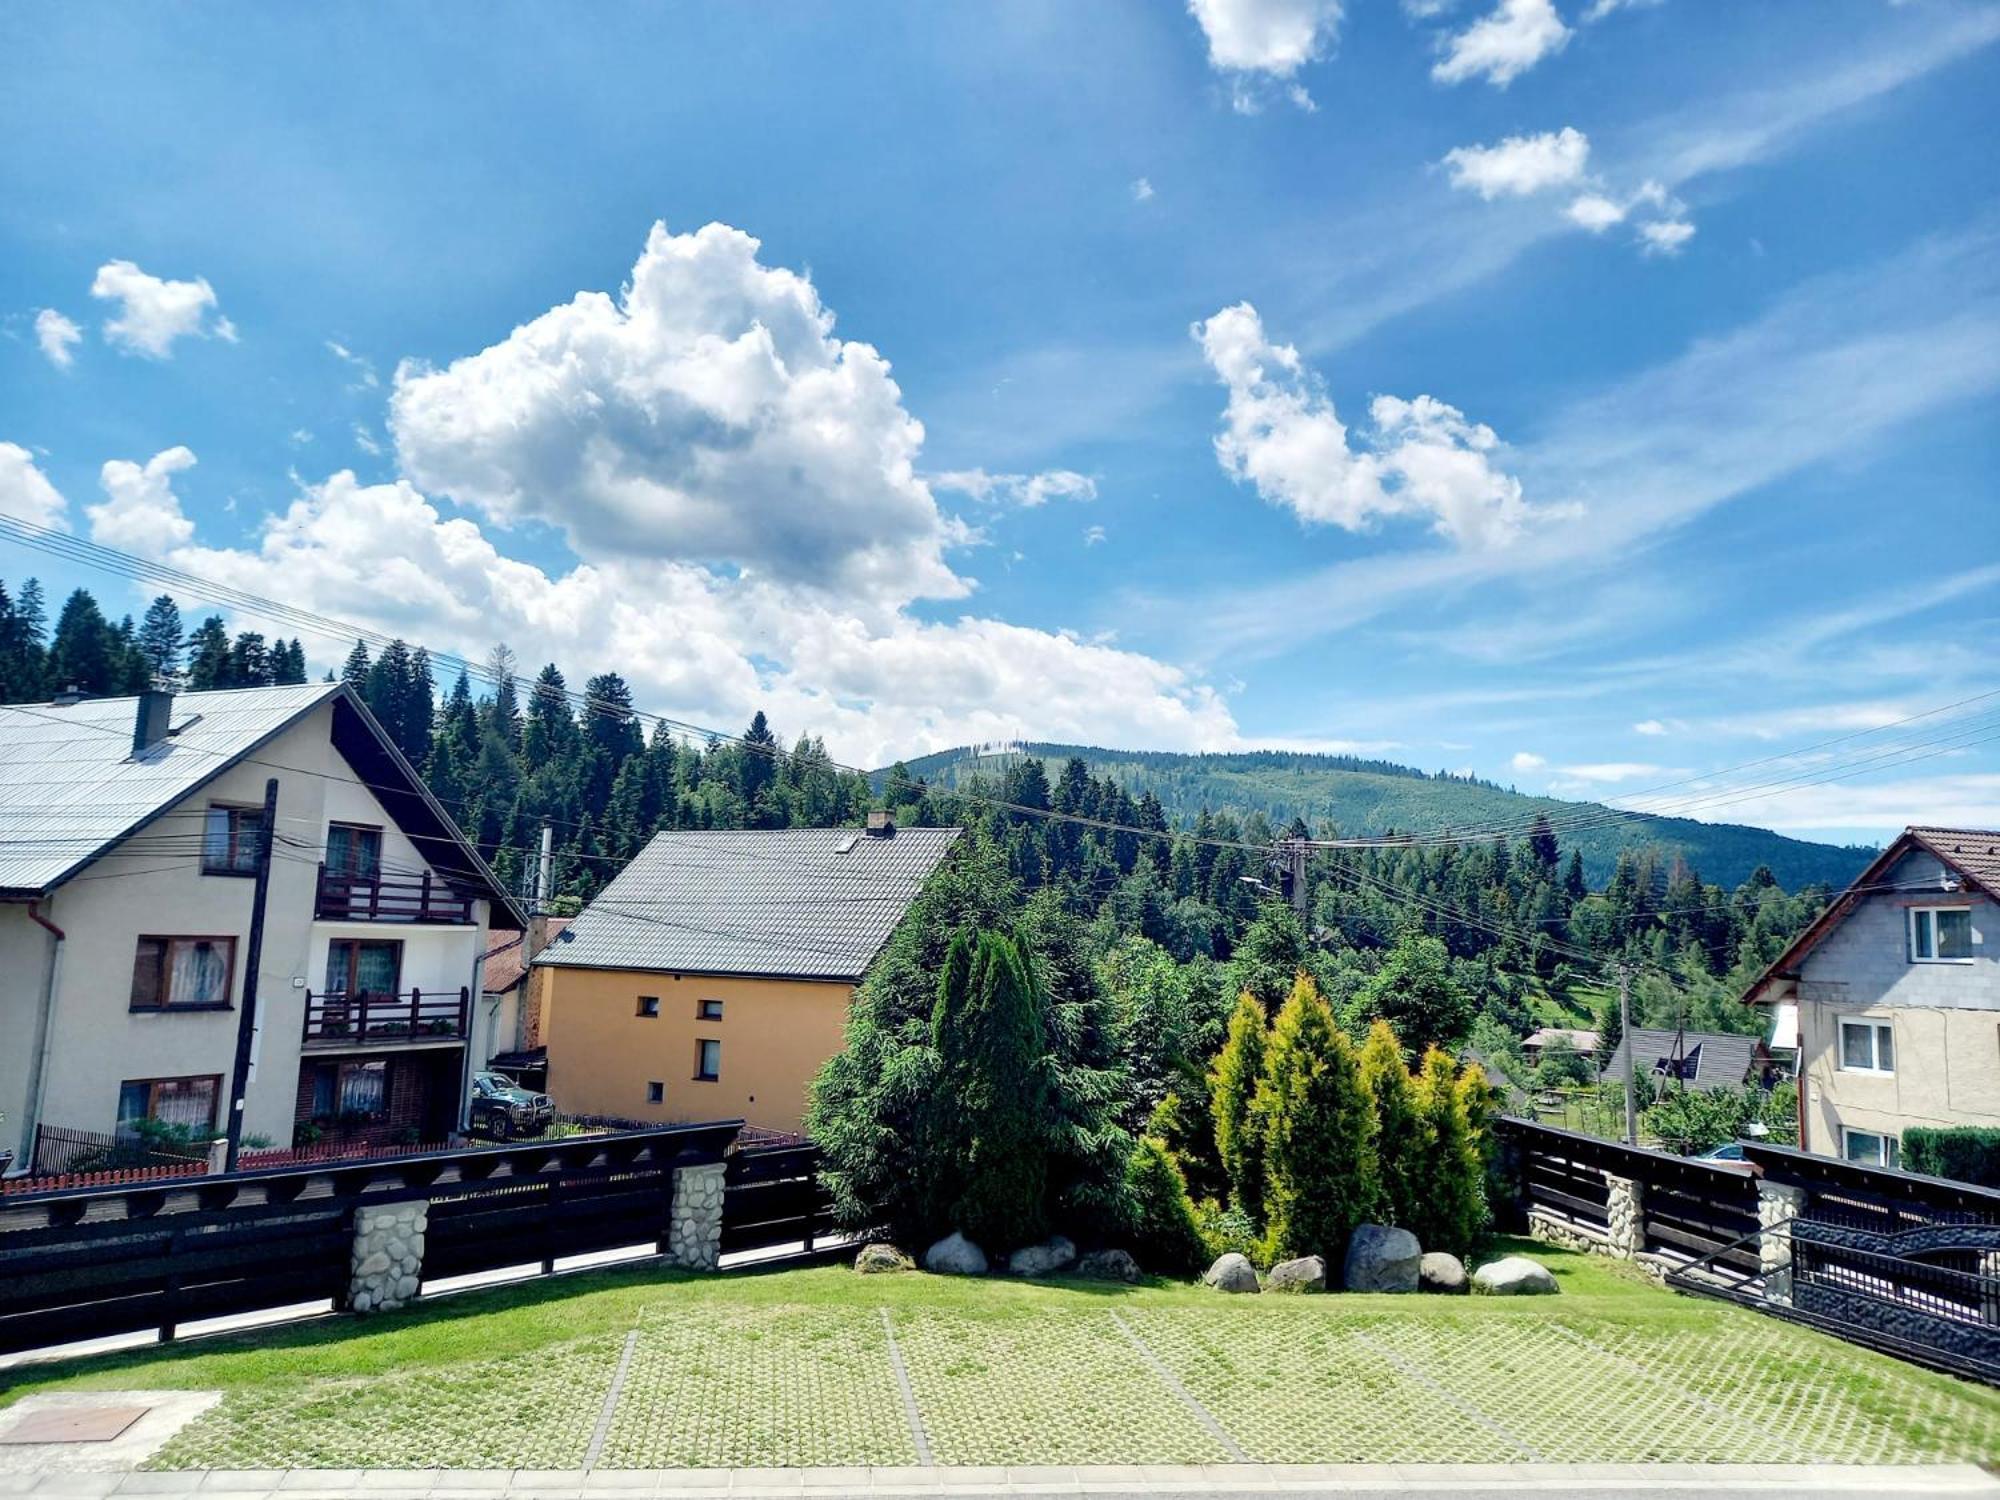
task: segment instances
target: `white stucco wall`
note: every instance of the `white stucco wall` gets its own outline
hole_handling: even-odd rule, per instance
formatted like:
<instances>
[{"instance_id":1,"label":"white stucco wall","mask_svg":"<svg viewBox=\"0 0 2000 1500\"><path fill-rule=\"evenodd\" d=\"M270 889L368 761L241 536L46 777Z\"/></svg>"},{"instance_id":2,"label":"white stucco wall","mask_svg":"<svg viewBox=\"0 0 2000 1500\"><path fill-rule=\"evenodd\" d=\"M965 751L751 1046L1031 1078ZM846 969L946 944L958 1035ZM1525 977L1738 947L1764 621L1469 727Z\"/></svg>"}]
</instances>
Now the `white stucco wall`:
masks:
<instances>
[{"instance_id":1,"label":"white stucco wall","mask_svg":"<svg viewBox=\"0 0 2000 1500\"><path fill-rule=\"evenodd\" d=\"M198 849L146 852L147 836L161 830L197 834L210 802L261 805L267 777L279 779L278 832L309 847L280 851L272 869L259 988L259 1026L244 1131L289 1145L297 1087L305 996L324 987L328 942L341 935L398 939L405 943L401 986L454 991L477 982L475 963L484 948L486 902L475 903L476 924L454 927L314 920L317 868L330 821L381 825L384 867L397 871L423 868L416 850L330 741L333 704L322 705L244 763L221 774L136 838L137 847L108 854L56 892L42 910L68 934L55 1000L41 1116L45 1123L104 1133L113 1129L123 1080L216 1073L224 1077L224 1112L243 992L254 881L246 877L203 875ZM23 1092L49 938L19 907L0 908L0 1107L0 1147L17 1140L30 1109ZM149 935L235 936L238 943L229 1010L188 1013L131 1011L129 1004L137 939Z\"/></svg>"}]
</instances>

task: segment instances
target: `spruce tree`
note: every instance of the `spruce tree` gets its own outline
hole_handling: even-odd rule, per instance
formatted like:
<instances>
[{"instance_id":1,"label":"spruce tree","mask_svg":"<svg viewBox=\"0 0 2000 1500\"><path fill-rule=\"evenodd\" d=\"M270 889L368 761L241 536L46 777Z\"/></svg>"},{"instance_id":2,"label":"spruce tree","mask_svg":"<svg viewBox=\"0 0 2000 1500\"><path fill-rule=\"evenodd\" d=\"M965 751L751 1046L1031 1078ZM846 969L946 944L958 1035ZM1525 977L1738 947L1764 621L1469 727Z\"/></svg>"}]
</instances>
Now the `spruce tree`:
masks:
<instances>
[{"instance_id":1,"label":"spruce tree","mask_svg":"<svg viewBox=\"0 0 2000 1500\"><path fill-rule=\"evenodd\" d=\"M76 688L87 694L104 695L122 687L121 663L115 659L112 628L92 596L80 587L68 597L60 614L48 654L47 677L54 691Z\"/></svg>"},{"instance_id":2,"label":"spruce tree","mask_svg":"<svg viewBox=\"0 0 2000 1500\"><path fill-rule=\"evenodd\" d=\"M1419 1057L1430 1046L1456 1044L1470 1027L1474 1013L1473 1001L1456 982L1444 943L1411 927L1405 931L1377 974L1360 990L1355 1004L1363 1019L1388 1019L1403 1044Z\"/></svg>"},{"instance_id":3,"label":"spruce tree","mask_svg":"<svg viewBox=\"0 0 2000 1500\"><path fill-rule=\"evenodd\" d=\"M1362 1082L1371 1099L1377 1126L1377 1153L1384 1214L1388 1222L1408 1228L1419 1216L1426 1187L1425 1158L1427 1154L1424 1128L1417 1109L1413 1083L1395 1033L1385 1020L1374 1021L1358 1058Z\"/></svg>"},{"instance_id":4,"label":"spruce tree","mask_svg":"<svg viewBox=\"0 0 2000 1500\"><path fill-rule=\"evenodd\" d=\"M371 661L365 642L358 639L344 662L340 675L340 681L358 696L367 699Z\"/></svg>"},{"instance_id":5,"label":"spruce tree","mask_svg":"<svg viewBox=\"0 0 2000 1500\"><path fill-rule=\"evenodd\" d=\"M1264 1007L1256 996L1246 991L1241 995L1228 1023L1225 1042L1208 1076L1216 1148L1235 1206L1260 1226L1264 1219L1264 1130L1257 1114L1257 1094L1267 1066L1268 1028Z\"/></svg>"},{"instance_id":6,"label":"spruce tree","mask_svg":"<svg viewBox=\"0 0 2000 1500\"><path fill-rule=\"evenodd\" d=\"M1256 1107L1265 1129L1267 1231L1264 1245L1273 1260L1315 1254L1339 1264L1353 1229L1379 1212L1380 1192L1374 1113L1351 1042L1339 1028L1311 978L1301 973L1273 1028Z\"/></svg>"},{"instance_id":7,"label":"spruce tree","mask_svg":"<svg viewBox=\"0 0 2000 1500\"><path fill-rule=\"evenodd\" d=\"M164 682L177 680L180 676L181 656L184 644L183 624L178 606L170 595L163 594L154 598L148 607L138 631L136 645L155 679Z\"/></svg>"},{"instance_id":8,"label":"spruce tree","mask_svg":"<svg viewBox=\"0 0 2000 1500\"><path fill-rule=\"evenodd\" d=\"M205 619L190 636L188 646L186 686L190 691L207 691L233 687L231 646L222 616L212 615Z\"/></svg>"}]
</instances>

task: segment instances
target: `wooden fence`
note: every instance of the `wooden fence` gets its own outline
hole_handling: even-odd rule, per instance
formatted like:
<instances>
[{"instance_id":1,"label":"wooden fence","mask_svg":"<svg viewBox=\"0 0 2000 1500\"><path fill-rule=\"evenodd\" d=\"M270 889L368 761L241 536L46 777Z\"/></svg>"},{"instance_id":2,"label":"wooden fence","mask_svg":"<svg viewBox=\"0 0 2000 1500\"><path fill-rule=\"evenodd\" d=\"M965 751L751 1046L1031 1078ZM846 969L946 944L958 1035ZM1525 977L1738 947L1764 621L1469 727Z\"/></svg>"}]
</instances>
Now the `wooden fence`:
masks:
<instances>
[{"instance_id":1,"label":"wooden fence","mask_svg":"<svg viewBox=\"0 0 2000 1500\"><path fill-rule=\"evenodd\" d=\"M741 1122L727 1121L610 1135L178 1179L139 1186L15 1194L0 1201L0 1353L101 1336L157 1330L166 1337L191 1320L346 1298L356 1214L364 1207L420 1200L430 1204L423 1272L425 1280L539 1262L546 1271L557 1258L658 1243L667 1231L677 1168L723 1160ZM739 1243L796 1228L798 1220L771 1212L760 1230L737 1227Z\"/></svg>"},{"instance_id":2,"label":"wooden fence","mask_svg":"<svg viewBox=\"0 0 2000 1500\"><path fill-rule=\"evenodd\" d=\"M726 1173L722 1249L724 1253L797 1243L809 1255L833 1228L831 1200L817 1179L821 1153L809 1143L740 1149L729 1156Z\"/></svg>"}]
</instances>

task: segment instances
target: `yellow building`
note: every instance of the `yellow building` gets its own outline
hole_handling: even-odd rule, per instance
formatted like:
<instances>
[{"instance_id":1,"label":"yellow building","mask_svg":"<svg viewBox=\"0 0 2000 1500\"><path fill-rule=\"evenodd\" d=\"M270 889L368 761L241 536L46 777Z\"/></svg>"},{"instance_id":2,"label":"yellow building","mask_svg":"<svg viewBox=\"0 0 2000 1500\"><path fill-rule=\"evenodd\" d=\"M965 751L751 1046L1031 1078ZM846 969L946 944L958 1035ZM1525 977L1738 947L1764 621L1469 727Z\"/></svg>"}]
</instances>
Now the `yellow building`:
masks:
<instances>
[{"instance_id":1,"label":"yellow building","mask_svg":"<svg viewBox=\"0 0 2000 1500\"><path fill-rule=\"evenodd\" d=\"M739 1117L756 1126L789 1133L801 1129L810 1079L841 1046L852 990L960 835L959 828L902 829L878 813L867 830L662 831L534 962L547 976L542 1036L547 1048L548 1090L561 1112L666 1123Z\"/></svg>"}]
</instances>

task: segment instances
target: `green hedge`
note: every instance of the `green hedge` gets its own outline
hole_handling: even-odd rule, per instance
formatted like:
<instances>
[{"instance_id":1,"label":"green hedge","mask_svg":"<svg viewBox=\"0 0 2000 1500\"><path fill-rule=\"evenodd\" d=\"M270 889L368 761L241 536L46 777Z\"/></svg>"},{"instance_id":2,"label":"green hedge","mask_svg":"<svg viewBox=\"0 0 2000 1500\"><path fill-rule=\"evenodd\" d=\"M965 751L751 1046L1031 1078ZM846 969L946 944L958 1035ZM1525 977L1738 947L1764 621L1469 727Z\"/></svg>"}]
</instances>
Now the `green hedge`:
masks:
<instances>
[{"instance_id":1,"label":"green hedge","mask_svg":"<svg viewBox=\"0 0 2000 1500\"><path fill-rule=\"evenodd\" d=\"M1902 1135L1902 1166L1910 1171L1962 1181L1990 1188L2000 1188L2000 1127L1912 1127Z\"/></svg>"}]
</instances>

